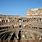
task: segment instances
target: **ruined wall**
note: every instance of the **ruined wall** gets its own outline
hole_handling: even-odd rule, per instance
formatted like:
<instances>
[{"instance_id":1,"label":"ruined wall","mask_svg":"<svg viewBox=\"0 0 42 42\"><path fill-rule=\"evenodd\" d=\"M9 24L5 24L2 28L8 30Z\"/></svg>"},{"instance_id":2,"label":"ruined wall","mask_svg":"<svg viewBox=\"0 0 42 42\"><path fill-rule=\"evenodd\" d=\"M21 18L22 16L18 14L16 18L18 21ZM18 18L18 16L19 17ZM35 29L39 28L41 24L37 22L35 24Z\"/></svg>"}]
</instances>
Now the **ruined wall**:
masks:
<instances>
[{"instance_id":1,"label":"ruined wall","mask_svg":"<svg viewBox=\"0 0 42 42\"><path fill-rule=\"evenodd\" d=\"M37 42L42 40L42 15L38 15L35 13L37 15L35 15L31 13L28 13L31 15L27 15L23 17L21 16L0 16L0 40L10 40L8 42L11 40L15 40L15 42L19 42L20 39L20 42L23 42L23 40L38 40ZM32 41L27 41L30 42ZM24 42L25 42L26 41L24 41ZM35 41L35 42L36 42L37 41Z\"/></svg>"}]
</instances>

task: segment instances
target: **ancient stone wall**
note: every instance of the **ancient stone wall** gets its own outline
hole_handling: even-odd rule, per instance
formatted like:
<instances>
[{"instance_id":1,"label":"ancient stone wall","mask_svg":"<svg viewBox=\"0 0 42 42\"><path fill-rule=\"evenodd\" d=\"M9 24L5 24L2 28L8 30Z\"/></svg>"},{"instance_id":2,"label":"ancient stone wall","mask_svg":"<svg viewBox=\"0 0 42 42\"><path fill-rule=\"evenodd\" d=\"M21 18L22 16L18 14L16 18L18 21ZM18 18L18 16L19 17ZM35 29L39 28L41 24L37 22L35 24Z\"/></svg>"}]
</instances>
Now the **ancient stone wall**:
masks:
<instances>
[{"instance_id":1,"label":"ancient stone wall","mask_svg":"<svg viewBox=\"0 0 42 42\"><path fill-rule=\"evenodd\" d=\"M27 15L23 17L21 16L2 16L4 15L0 16L0 41L2 42L4 42L5 39L7 41L5 42L42 42L42 15ZM11 41L11 40L12 40L13 41ZM3 40L3 41L2 41L2 40Z\"/></svg>"}]
</instances>

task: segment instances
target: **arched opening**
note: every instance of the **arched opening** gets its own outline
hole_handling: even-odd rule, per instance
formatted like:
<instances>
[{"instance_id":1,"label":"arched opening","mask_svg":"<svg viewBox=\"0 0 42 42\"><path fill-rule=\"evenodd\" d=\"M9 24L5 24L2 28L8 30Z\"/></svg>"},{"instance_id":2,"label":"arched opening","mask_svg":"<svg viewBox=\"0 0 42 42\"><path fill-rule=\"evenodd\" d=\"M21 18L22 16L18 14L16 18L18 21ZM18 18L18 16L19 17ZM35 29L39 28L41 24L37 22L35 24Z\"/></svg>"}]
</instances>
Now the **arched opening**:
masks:
<instances>
[{"instance_id":1,"label":"arched opening","mask_svg":"<svg viewBox=\"0 0 42 42\"><path fill-rule=\"evenodd\" d=\"M2 20L2 22L5 22L5 20Z\"/></svg>"}]
</instances>

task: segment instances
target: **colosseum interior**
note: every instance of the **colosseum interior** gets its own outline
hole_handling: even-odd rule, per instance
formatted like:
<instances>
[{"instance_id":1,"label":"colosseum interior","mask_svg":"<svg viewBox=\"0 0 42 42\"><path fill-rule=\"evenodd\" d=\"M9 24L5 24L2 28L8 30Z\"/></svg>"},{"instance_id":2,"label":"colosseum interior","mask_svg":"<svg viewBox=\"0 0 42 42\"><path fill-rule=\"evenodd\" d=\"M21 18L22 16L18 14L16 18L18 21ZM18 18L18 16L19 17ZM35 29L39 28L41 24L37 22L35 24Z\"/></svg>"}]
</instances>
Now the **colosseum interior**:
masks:
<instances>
[{"instance_id":1,"label":"colosseum interior","mask_svg":"<svg viewBox=\"0 0 42 42\"><path fill-rule=\"evenodd\" d=\"M31 9L27 12L26 16L17 16L19 15L15 16L11 16L5 15L0 15L0 42L42 42L42 9Z\"/></svg>"}]
</instances>

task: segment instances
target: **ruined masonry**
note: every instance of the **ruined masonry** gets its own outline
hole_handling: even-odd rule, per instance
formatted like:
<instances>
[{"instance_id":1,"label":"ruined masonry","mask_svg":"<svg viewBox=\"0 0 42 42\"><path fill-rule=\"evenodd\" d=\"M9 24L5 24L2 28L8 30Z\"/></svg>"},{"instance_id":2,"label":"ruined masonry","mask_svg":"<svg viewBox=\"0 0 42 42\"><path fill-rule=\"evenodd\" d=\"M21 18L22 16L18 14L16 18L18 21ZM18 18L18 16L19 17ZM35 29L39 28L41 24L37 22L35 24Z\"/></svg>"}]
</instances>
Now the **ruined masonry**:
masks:
<instances>
[{"instance_id":1,"label":"ruined masonry","mask_svg":"<svg viewBox=\"0 0 42 42\"><path fill-rule=\"evenodd\" d=\"M19 15L15 16L10 16L6 15L8 16L4 15L0 15L0 42L38 42L42 42L42 8L35 8L33 9L29 9L29 11L27 11L26 16L17 16ZM13 41L11 41L11 40L12 40Z\"/></svg>"}]
</instances>

